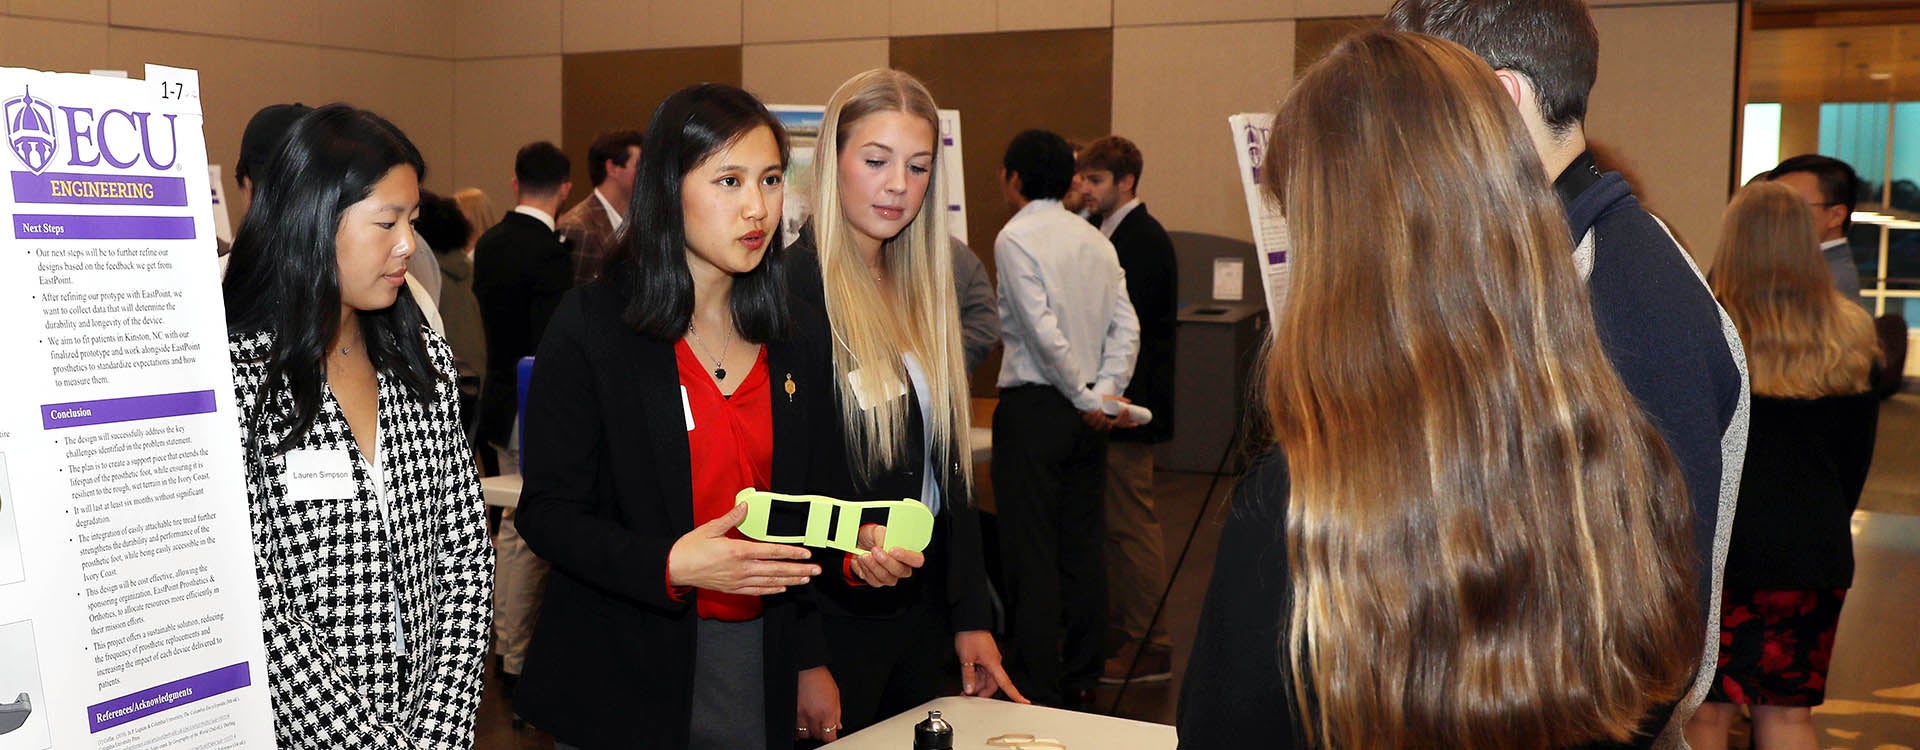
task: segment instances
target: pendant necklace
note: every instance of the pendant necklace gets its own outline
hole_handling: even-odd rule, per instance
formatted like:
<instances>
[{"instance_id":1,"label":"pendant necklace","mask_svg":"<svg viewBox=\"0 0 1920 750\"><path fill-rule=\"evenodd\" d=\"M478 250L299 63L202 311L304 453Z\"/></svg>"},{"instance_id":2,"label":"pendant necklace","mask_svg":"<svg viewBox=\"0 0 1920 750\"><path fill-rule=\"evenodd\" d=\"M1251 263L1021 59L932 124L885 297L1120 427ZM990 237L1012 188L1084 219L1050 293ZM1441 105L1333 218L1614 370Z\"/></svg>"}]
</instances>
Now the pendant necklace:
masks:
<instances>
[{"instance_id":1,"label":"pendant necklace","mask_svg":"<svg viewBox=\"0 0 1920 750\"><path fill-rule=\"evenodd\" d=\"M713 353L704 343L698 334L695 326L690 320L688 332L701 349L716 365L712 372L716 380L724 381L727 375L724 365L724 356L730 348L731 341L727 342L726 346L721 352L719 357L715 357Z\"/></svg>"}]
</instances>

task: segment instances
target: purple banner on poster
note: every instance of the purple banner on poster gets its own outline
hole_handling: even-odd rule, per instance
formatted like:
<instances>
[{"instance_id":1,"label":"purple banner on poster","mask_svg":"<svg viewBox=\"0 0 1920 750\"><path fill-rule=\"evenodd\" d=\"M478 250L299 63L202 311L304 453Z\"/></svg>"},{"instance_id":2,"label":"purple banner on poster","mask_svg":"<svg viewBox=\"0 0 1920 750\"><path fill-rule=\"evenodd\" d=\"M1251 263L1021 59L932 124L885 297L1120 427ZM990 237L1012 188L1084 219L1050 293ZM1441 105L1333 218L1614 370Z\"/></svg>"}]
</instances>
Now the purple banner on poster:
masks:
<instances>
[{"instance_id":1,"label":"purple banner on poster","mask_svg":"<svg viewBox=\"0 0 1920 750\"><path fill-rule=\"evenodd\" d=\"M186 179L177 177L111 176L62 173L35 174L24 172L12 172L12 182L15 199L17 203L170 206L187 206Z\"/></svg>"},{"instance_id":2,"label":"purple banner on poster","mask_svg":"<svg viewBox=\"0 0 1920 750\"><path fill-rule=\"evenodd\" d=\"M13 218L15 239L64 240L183 240L196 238L194 220L190 217L66 215L15 214Z\"/></svg>"},{"instance_id":3,"label":"purple banner on poster","mask_svg":"<svg viewBox=\"0 0 1920 750\"><path fill-rule=\"evenodd\" d=\"M91 706L87 709L91 733L96 733L115 726L250 686L251 680L248 664L243 662L161 685Z\"/></svg>"},{"instance_id":4,"label":"purple banner on poster","mask_svg":"<svg viewBox=\"0 0 1920 750\"><path fill-rule=\"evenodd\" d=\"M213 390L200 391L42 405L43 429L47 430L196 414L213 413L216 409Z\"/></svg>"},{"instance_id":5,"label":"purple banner on poster","mask_svg":"<svg viewBox=\"0 0 1920 750\"><path fill-rule=\"evenodd\" d=\"M1267 252L1267 261L1271 264L1282 264L1286 262L1286 253L1282 251Z\"/></svg>"}]
</instances>

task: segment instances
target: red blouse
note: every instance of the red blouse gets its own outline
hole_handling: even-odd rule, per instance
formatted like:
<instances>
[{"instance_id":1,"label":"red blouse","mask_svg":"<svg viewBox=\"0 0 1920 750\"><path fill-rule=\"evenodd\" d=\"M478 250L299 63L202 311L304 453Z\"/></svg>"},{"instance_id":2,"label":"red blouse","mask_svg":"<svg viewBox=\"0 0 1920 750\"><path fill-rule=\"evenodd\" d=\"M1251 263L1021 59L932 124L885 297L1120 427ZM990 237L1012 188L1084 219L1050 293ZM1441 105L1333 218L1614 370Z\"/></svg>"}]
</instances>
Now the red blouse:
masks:
<instances>
[{"instance_id":1,"label":"red blouse","mask_svg":"<svg viewBox=\"0 0 1920 750\"><path fill-rule=\"evenodd\" d=\"M696 526L727 514L733 509L737 492L748 487L763 489L770 487L773 448L772 395L764 347L732 396L724 396L683 338L675 347L678 374L692 422L688 435L691 461L693 519ZM696 607L699 617L727 621L746 621L760 616L764 607L758 596L732 594L701 589L696 593ZM744 538L736 529L729 536Z\"/></svg>"}]
</instances>

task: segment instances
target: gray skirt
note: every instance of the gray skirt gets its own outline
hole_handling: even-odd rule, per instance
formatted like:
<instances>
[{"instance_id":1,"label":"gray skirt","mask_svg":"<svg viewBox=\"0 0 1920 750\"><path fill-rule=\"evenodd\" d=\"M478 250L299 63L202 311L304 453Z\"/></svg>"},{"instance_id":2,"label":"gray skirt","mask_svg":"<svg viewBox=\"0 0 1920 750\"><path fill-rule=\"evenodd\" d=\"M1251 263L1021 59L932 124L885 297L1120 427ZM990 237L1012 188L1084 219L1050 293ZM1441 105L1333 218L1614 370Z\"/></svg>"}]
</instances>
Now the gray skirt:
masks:
<instances>
[{"instance_id":1,"label":"gray skirt","mask_svg":"<svg viewBox=\"0 0 1920 750\"><path fill-rule=\"evenodd\" d=\"M764 617L742 622L727 622L702 618L698 620L692 693L689 750L734 750L765 747L767 737L764 670ZM582 750L562 742L555 742L555 750Z\"/></svg>"},{"instance_id":2,"label":"gray skirt","mask_svg":"<svg viewBox=\"0 0 1920 750\"><path fill-rule=\"evenodd\" d=\"M764 617L742 622L727 622L702 618L698 620L690 729L690 750L730 750L765 747L767 732L766 722Z\"/></svg>"}]
</instances>

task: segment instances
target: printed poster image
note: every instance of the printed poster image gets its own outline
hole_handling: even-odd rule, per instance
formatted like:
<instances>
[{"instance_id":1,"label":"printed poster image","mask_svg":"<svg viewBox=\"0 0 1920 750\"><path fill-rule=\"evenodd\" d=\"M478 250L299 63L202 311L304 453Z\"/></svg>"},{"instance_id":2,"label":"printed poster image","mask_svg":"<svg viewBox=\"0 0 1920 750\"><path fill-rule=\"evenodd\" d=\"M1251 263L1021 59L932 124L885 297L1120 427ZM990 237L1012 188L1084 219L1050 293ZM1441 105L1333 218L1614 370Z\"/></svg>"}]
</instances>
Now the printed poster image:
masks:
<instances>
[{"instance_id":1,"label":"printed poster image","mask_svg":"<svg viewBox=\"0 0 1920 750\"><path fill-rule=\"evenodd\" d=\"M18 500L7 479L6 456L0 452L0 586L24 581L24 570L14 506ZM6 700L5 694L0 694L0 700Z\"/></svg>"},{"instance_id":2,"label":"printed poster image","mask_svg":"<svg viewBox=\"0 0 1920 750\"><path fill-rule=\"evenodd\" d=\"M1260 186L1261 168L1270 136L1272 113L1243 113L1228 117L1239 173L1248 209L1255 242L1256 260L1261 271L1262 286L1266 299L1270 321L1279 321L1289 283L1287 258L1290 246L1286 225L1279 207L1271 201Z\"/></svg>"},{"instance_id":3,"label":"printed poster image","mask_svg":"<svg viewBox=\"0 0 1920 750\"><path fill-rule=\"evenodd\" d=\"M30 620L0 624L0 750L45 750L51 747L51 738L45 713L45 695L35 645L33 624Z\"/></svg>"},{"instance_id":4,"label":"printed poster image","mask_svg":"<svg viewBox=\"0 0 1920 750\"><path fill-rule=\"evenodd\" d=\"M19 720L19 728L0 734L0 750L254 749L274 747L251 533L216 251L212 177L206 158L198 77L195 71L148 65L145 80L0 68L0 315L0 350L8 354L6 384L0 393L0 728Z\"/></svg>"}]
</instances>

